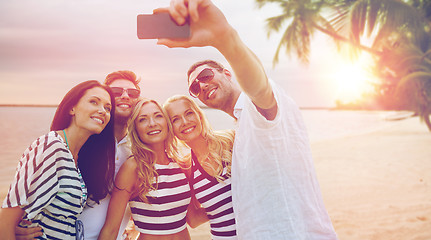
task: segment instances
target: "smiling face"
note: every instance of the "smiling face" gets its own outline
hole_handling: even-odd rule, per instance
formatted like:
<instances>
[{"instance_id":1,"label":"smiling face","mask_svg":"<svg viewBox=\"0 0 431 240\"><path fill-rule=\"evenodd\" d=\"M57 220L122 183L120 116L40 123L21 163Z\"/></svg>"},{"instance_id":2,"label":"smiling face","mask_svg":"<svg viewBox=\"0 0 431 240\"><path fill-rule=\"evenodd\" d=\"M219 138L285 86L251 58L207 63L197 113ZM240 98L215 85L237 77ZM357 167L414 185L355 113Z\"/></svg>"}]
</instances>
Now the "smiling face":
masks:
<instances>
[{"instance_id":1,"label":"smiling face","mask_svg":"<svg viewBox=\"0 0 431 240\"><path fill-rule=\"evenodd\" d=\"M124 91L120 97L115 97L116 112L115 113L116 120L118 123L127 122L127 121L130 117L133 111L133 109L138 99L139 98L131 98L127 93L127 91ZM112 82L109 86L110 87L117 87L125 89L137 89L135 85L130 81L125 79L117 79Z\"/></svg>"},{"instance_id":2,"label":"smiling face","mask_svg":"<svg viewBox=\"0 0 431 240\"><path fill-rule=\"evenodd\" d=\"M169 128L168 130L167 120L164 115L162 111L155 103L151 102L146 102L141 108L137 117L134 122L138 134L141 141L146 144L151 145L163 143L167 139Z\"/></svg>"},{"instance_id":3,"label":"smiling face","mask_svg":"<svg viewBox=\"0 0 431 240\"><path fill-rule=\"evenodd\" d=\"M201 120L197 112L195 111L190 102L184 99L180 99L169 103L165 108L172 124L173 130L175 135L178 139L182 140L187 143L192 141L196 139L202 134L202 125Z\"/></svg>"},{"instance_id":4,"label":"smiling face","mask_svg":"<svg viewBox=\"0 0 431 240\"><path fill-rule=\"evenodd\" d=\"M225 110L226 106L230 105L231 100L232 102L234 88L232 83L231 78L230 72L225 69L221 72L216 69L205 64L198 67L192 72L190 74L188 81L189 85L198 78L199 74L205 69L210 69L213 71L214 75L213 79L204 83L200 81L200 91L198 97L201 102L210 107L222 110Z\"/></svg>"},{"instance_id":5,"label":"smiling face","mask_svg":"<svg viewBox=\"0 0 431 240\"><path fill-rule=\"evenodd\" d=\"M87 131L91 134L99 134L105 127L108 123L110 119L111 114L110 113L112 108L110 96L106 90L101 87L93 87L95 88L88 89L78 102L70 111L70 115L72 115L72 121L71 125L73 125L83 130Z\"/></svg>"}]
</instances>

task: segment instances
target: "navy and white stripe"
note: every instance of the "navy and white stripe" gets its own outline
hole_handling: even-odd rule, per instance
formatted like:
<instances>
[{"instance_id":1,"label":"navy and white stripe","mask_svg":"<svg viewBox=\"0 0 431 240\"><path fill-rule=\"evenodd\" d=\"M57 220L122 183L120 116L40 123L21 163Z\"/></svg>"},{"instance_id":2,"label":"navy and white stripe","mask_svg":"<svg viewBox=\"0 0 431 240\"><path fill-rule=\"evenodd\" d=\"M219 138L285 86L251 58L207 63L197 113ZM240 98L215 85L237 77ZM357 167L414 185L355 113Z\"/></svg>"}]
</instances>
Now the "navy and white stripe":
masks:
<instances>
[{"instance_id":1,"label":"navy and white stripe","mask_svg":"<svg viewBox=\"0 0 431 240\"><path fill-rule=\"evenodd\" d=\"M18 165L14 180L11 185L8 193L2 205L3 208L20 207L26 212L23 219L33 222L29 227L41 226L43 230L43 234L42 238L49 239L75 239L75 227L77 215L81 214L86 198L86 189L82 179L76 166L72 155L60 136L54 130L34 141L31 145L24 153Z\"/></svg>"},{"instance_id":2,"label":"navy and white stripe","mask_svg":"<svg viewBox=\"0 0 431 240\"><path fill-rule=\"evenodd\" d=\"M211 176L202 168L193 152L192 153L192 176L191 183L196 197L199 202L206 211L210 224L212 237L214 240L221 239L236 239L236 228L232 202L231 182L230 178L226 175L227 168L224 167L222 176L224 180L220 182L215 178Z\"/></svg>"},{"instance_id":3,"label":"navy and white stripe","mask_svg":"<svg viewBox=\"0 0 431 240\"><path fill-rule=\"evenodd\" d=\"M176 162L172 162L167 165L155 165L158 176L158 182L157 189L147 193L147 197L149 204L141 201L138 197L133 198L129 203L136 230L145 234L160 235L178 233L186 228L186 220L187 208L191 200L191 194L189 184L185 174Z\"/></svg>"}]
</instances>

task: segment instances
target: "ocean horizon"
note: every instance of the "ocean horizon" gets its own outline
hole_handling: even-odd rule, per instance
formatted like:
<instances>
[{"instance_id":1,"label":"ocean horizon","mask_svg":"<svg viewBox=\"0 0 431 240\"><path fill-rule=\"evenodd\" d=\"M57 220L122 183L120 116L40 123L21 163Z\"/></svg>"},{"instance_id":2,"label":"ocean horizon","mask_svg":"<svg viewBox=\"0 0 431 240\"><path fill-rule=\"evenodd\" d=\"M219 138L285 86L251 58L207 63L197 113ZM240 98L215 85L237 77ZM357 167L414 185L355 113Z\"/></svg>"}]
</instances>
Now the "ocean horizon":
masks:
<instances>
[{"instance_id":1,"label":"ocean horizon","mask_svg":"<svg viewBox=\"0 0 431 240\"><path fill-rule=\"evenodd\" d=\"M11 181L14 175L17 164L24 150L37 138L49 132L50 125L57 106L48 105L16 106L8 106L0 105L0 131L4 134L0 141L0 162L2 166L0 169L0 183L7 183ZM318 109L301 109L301 110L308 132L310 143L352 135L364 134L394 125L395 121L386 121L387 116L397 113L392 111L376 111L344 110ZM228 129L233 129L235 125L234 120L227 114L218 110L207 108L203 109L210 123L215 130Z\"/></svg>"}]
</instances>

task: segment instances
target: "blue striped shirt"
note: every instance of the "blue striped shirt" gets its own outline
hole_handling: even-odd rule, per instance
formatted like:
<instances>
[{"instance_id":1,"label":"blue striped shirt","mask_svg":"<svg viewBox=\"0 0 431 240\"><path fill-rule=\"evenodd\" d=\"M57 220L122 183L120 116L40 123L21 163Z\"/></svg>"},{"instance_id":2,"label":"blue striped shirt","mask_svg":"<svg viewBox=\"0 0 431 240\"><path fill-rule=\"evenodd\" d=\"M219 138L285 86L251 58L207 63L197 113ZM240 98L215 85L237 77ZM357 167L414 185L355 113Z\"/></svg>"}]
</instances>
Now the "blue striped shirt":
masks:
<instances>
[{"instance_id":1,"label":"blue striped shirt","mask_svg":"<svg viewBox=\"0 0 431 240\"><path fill-rule=\"evenodd\" d=\"M86 189L82 178L79 173L72 155L61 137L54 130L47 134L36 139L24 153L18 165L14 180L11 185L8 193L2 205L3 208L20 207L26 212L23 219L31 221L30 226L20 225L23 227L33 227L40 226L43 230L43 239L75 239L76 232L75 227L77 216L82 212L86 197Z\"/></svg>"}]
</instances>

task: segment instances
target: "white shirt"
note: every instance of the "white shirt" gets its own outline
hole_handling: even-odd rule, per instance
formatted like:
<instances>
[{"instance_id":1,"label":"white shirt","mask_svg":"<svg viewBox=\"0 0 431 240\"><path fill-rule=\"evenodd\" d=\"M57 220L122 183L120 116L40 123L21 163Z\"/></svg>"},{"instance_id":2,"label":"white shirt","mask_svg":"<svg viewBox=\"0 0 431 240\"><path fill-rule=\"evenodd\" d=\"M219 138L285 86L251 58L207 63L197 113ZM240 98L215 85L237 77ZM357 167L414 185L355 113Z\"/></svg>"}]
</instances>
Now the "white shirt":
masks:
<instances>
[{"instance_id":1,"label":"white shirt","mask_svg":"<svg viewBox=\"0 0 431 240\"><path fill-rule=\"evenodd\" d=\"M236 218L238 238L250 240L306 239L315 240L319 239L332 240L337 238L330 219L324 206L319 185L317 180L306 130L301 113L295 103L281 89L271 82L278 108L275 120L269 121L262 116L245 93L241 95L236 104L234 114L238 119L233 151L232 170L232 187L234 211Z\"/></svg>"},{"instance_id":2,"label":"white shirt","mask_svg":"<svg viewBox=\"0 0 431 240\"><path fill-rule=\"evenodd\" d=\"M110 197L109 195L100 201L100 204L94 204L90 207L86 206L81 214L78 218L83 222L84 228L84 236L85 240L97 240L97 239L105 221L108 209ZM130 144L126 135L121 141L116 143L115 170L115 175L117 174L121 166L127 159L131 154ZM123 238L122 234L123 234L131 217L131 213L129 205L127 205L122 221L119 232L117 236L117 240L122 240Z\"/></svg>"}]
</instances>

